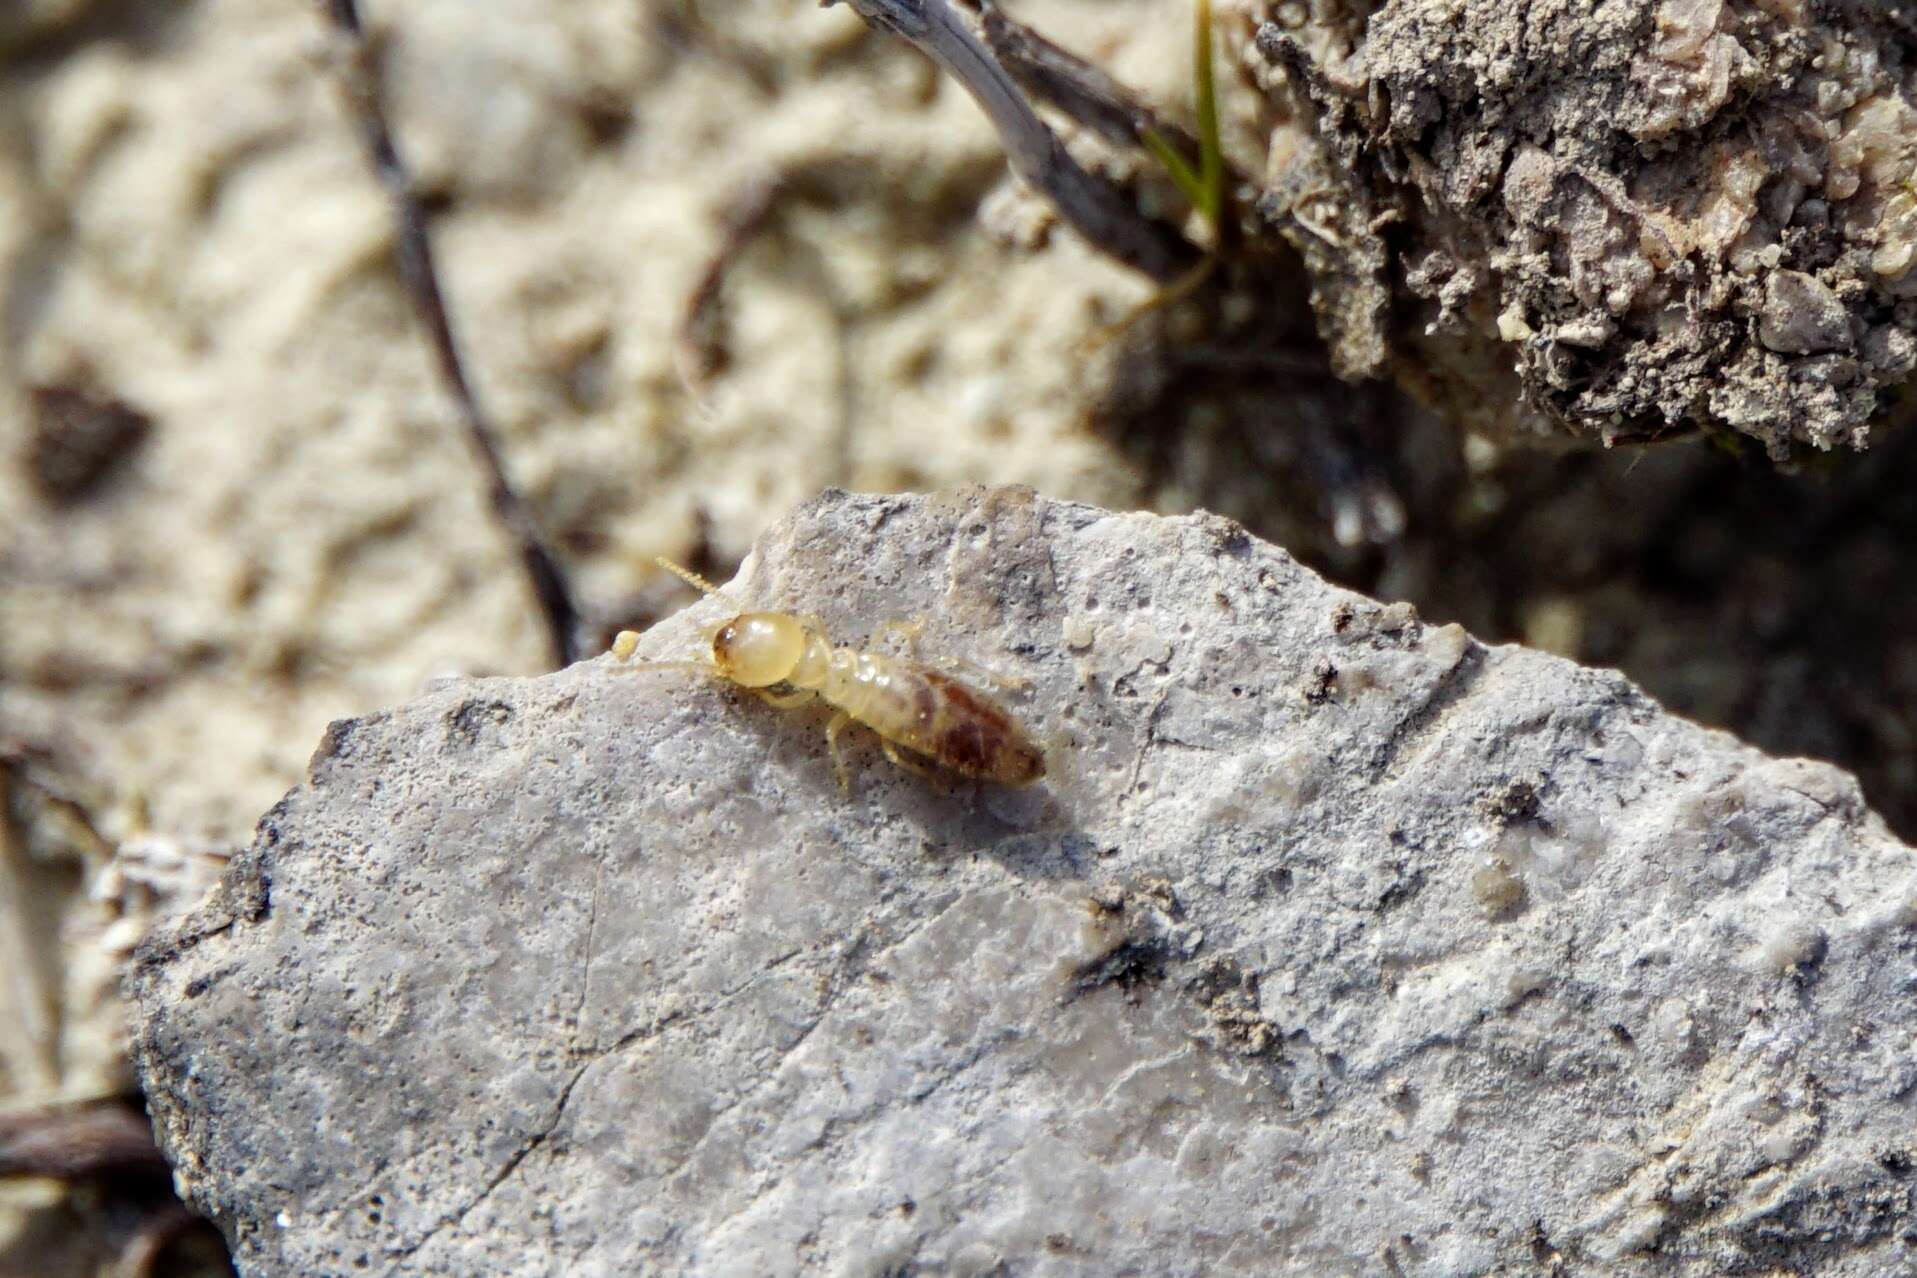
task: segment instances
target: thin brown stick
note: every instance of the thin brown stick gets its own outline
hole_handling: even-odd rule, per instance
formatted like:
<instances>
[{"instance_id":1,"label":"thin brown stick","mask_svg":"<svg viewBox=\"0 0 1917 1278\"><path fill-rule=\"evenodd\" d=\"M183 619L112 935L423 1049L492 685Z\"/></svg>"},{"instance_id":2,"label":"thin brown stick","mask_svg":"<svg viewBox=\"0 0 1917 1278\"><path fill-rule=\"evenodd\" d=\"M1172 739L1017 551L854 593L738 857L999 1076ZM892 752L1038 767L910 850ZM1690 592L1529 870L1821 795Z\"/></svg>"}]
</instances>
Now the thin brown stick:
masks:
<instances>
[{"instance_id":1,"label":"thin brown stick","mask_svg":"<svg viewBox=\"0 0 1917 1278\"><path fill-rule=\"evenodd\" d=\"M1028 185L1046 197L1060 216L1093 246L1164 285L1180 278L1200 260L1200 251L1173 228L1143 214L1116 184L1083 168L1070 155L1056 134L1039 118L1016 79L968 23L944 0L847 0L868 24L895 33L918 48L967 89L995 128L1013 171Z\"/></svg>"},{"instance_id":2,"label":"thin brown stick","mask_svg":"<svg viewBox=\"0 0 1917 1278\"><path fill-rule=\"evenodd\" d=\"M203 1219L182 1203L174 1202L165 1205L148 1215L128 1240L112 1270L113 1278L150 1278L167 1248L188 1230L197 1226L208 1227Z\"/></svg>"},{"instance_id":3,"label":"thin brown stick","mask_svg":"<svg viewBox=\"0 0 1917 1278\"><path fill-rule=\"evenodd\" d=\"M470 447L487 476L490 504L512 539L546 624L553 655L562 667L578 658L579 612L569 582L531 512L508 478L494 432L468 378L439 283L425 215L409 172L398 153L389 128L356 0L322 0L327 15L346 40L342 69L347 95L377 176L393 207L396 225L396 257L403 286L428 335L440 377L453 398Z\"/></svg>"},{"instance_id":4,"label":"thin brown stick","mask_svg":"<svg viewBox=\"0 0 1917 1278\"><path fill-rule=\"evenodd\" d=\"M136 1105L119 1097L98 1100L60 1103L0 1113L0 1179L19 1177L49 1177L68 1181L114 1175L164 1179L170 1172L145 1115Z\"/></svg>"},{"instance_id":5,"label":"thin brown stick","mask_svg":"<svg viewBox=\"0 0 1917 1278\"><path fill-rule=\"evenodd\" d=\"M675 362L682 380L695 397L703 396L708 380L722 369L730 358L722 328L722 291L728 269L766 225L788 183L785 177L777 173L761 175L748 183L723 214L721 243L686 302L675 339Z\"/></svg>"},{"instance_id":6,"label":"thin brown stick","mask_svg":"<svg viewBox=\"0 0 1917 1278\"><path fill-rule=\"evenodd\" d=\"M1004 13L993 0L977 0L985 41L1004 68L1031 94L1116 145L1139 148L1154 133L1188 156L1200 154L1200 142L1188 132L1157 114L1131 91L1100 68L1074 54Z\"/></svg>"}]
</instances>

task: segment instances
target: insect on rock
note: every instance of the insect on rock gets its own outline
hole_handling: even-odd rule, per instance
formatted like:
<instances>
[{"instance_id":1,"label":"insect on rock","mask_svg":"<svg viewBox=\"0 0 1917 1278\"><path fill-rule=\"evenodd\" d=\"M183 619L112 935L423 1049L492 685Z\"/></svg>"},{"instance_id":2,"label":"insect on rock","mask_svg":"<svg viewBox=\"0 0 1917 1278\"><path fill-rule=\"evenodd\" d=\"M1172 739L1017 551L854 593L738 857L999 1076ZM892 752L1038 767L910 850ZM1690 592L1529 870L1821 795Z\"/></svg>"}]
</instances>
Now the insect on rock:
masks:
<instances>
[{"instance_id":1,"label":"insect on rock","mask_svg":"<svg viewBox=\"0 0 1917 1278\"><path fill-rule=\"evenodd\" d=\"M836 710L825 731L842 789L850 789L849 775L837 739L848 722L862 723L876 734L889 761L923 773L916 755L965 777L1018 786L1037 782L1046 772L1043 753L1010 714L982 692L925 662L832 643L819 619L778 611L740 611L713 630L708 662L637 662L632 669L691 668L742 687L777 708L796 708L820 699ZM661 558L659 565L711 596L722 593L701 575ZM618 660L629 662L640 638L636 632L622 631L610 649ZM917 627L892 625L913 636Z\"/></svg>"}]
</instances>

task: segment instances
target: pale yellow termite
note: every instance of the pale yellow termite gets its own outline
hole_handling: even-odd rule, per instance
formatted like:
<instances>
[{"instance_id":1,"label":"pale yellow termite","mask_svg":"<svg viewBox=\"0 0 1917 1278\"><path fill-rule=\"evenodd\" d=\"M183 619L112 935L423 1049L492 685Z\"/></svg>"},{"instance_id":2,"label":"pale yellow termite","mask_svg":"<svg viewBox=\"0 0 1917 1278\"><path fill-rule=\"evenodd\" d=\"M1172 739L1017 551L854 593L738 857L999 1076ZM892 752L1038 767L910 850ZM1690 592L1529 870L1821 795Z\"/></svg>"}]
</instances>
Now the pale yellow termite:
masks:
<instances>
[{"instance_id":1,"label":"pale yellow termite","mask_svg":"<svg viewBox=\"0 0 1917 1278\"><path fill-rule=\"evenodd\" d=\"M922 770L899 751L903 748L964 776L1017 786L1033 783L1045 775L1044 755L1013 718L983 693L923 662L832 643L817 620L783 612L757 611L737 613L714 630L708 663L649 663L637 668L692 666L743 687L775 707L792 708L820 699L836 710L825 731L842 787L850 785L836 739L848 722L862 723L875 732L888 759L905 768ZM703 577L665 559L658 564L708 594L721 593ZM615 638L611 651L620 661L630 660L640 636L625 630Z\"/></svg>"}]
</instances>

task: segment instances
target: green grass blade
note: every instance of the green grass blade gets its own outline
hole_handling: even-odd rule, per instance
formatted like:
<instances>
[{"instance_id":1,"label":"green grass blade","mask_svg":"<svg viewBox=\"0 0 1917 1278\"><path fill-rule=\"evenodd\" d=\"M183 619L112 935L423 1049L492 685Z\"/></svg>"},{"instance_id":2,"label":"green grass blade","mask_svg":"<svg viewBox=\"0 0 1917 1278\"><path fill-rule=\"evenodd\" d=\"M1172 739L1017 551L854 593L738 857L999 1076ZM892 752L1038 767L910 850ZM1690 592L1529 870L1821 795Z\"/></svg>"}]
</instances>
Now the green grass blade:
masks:
<instances>
[{"instance_id":1,"label":"green grass blade","mask_svg":"<svg viewBox=\"0 0 1917 1278\"><path fill-rule=\"evenodd\" d=\"M1153 129L1143 135L1142 140L1145 146L1164 168L1168 176L1193 207L1204 210L1206 189L1203 178L1166 138Z\"/></svg>"},{"instance_id":2,"label":"green grass blade","mask_svg":"<svg viewBox=\"0 0 1917 1278\"><path fill-rule=\"evenodd\" d=\"M1199 196L1192 201L1216 230L1220 225L1225 207L1225 178L1215 80L1211 0L1195 0L1194 19L1194 68L1200 149Z\"/></svg>"}]
</instances>

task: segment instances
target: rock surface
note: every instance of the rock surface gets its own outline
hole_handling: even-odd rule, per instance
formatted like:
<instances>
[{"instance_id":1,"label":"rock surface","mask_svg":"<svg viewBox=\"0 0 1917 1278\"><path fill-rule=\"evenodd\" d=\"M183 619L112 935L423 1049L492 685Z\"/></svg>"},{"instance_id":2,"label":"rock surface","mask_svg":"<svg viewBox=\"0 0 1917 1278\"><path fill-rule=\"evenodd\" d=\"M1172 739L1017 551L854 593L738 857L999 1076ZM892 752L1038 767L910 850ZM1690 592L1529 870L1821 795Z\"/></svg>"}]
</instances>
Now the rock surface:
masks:
<instances>
[{"instance_id":1,"label":"rock surface","mask_svg":"<svg viewBox=\"0 0 1917 1278\"><path fill-rule=\"evenodd\" d=\"M630 672L603 658L542 679L451 683L399 711L338 723L204 910L148 943L135 976L140 1072L184 1191L226 1229L245 1273L1103 1274L1904 1273L1915 1264L1917 869L1839 771L1759 753L1663 712L1619 676L1472 639L1334 588L1224 519L1117 515L1000 489L926 498L827 496L771 529L729 593L750 604L812 612L853 640L891 616L927 615L923 646L1030 680L1005 700L1051 746L1051 776L1013 792L899 771L851 734L852 793L838 790L815 712L782 712L681 670ZM707 600L647 635L643 656L681 658L732 602Z\"/></svg>"}]
</instances>

